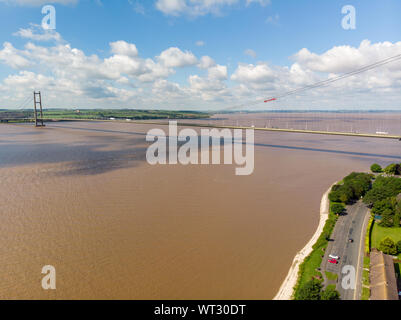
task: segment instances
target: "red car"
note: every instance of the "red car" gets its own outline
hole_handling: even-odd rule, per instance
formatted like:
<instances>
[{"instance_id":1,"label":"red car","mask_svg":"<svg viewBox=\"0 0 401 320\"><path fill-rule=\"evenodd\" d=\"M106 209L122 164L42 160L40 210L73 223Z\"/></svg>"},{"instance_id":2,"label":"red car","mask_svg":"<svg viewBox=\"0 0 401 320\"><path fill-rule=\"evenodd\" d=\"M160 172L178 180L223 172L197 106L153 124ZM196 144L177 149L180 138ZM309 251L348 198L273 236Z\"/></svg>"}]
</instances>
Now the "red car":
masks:
<instances>
[{"instance_id":1,"label":"red car","mask_svg":"<svg viewBox=\"0 0 401 320\"><path fill-rule=\"evenodd\" d=\"M335 259L330 259L327 261L333 264L338 264L338 261Z\"/></svg>"}]
</instances>

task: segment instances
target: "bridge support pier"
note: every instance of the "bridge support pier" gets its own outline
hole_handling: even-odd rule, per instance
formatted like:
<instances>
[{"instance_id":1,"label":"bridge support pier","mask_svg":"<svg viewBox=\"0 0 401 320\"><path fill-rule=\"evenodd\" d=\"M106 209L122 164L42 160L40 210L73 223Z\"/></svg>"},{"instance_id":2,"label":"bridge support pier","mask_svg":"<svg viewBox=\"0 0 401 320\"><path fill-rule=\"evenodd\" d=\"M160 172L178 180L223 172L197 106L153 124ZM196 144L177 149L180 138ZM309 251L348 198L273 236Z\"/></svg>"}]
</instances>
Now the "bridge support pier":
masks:
<instances>
[{"instance_id":1,"label":"bridge support pier","mask_svg":"<svg viewBox=\"0 0 401 320\"><path fill-rule=\"evenodd\" d=\"M39 90L38 92L34 91L34 108L35 126L38 127L44 127L43 114L41 97L41 93ZM38 109L39 106L39 111Z\"/></svg>"}]
</instances>

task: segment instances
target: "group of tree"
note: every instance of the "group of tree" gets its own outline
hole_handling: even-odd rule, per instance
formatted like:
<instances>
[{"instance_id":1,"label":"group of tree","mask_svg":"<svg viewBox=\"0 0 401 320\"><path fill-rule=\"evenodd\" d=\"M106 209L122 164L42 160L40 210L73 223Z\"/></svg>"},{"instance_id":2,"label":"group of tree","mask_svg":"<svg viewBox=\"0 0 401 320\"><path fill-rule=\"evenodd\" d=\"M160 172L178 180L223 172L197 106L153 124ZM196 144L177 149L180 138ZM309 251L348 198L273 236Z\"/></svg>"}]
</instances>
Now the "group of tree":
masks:
<instances>
[{"instance_id":1,"label":"group of tree","mask_svg":"<svg viewBox=\"0 0 401 320\"><path fill-rule=\"evenodd\" d=\"M331 212L336 215L341 215L345 210L345 206L341 203L332 202L330 205Z\"/></svg>"},{"instance_id":2,"label":"group of tree","mask_svg":"<svg viewBox=\"0 0 401 320\"><path fill-rule=\"evenodd\" d=\"M378 201L384 200L388 198L395 197L401 193L401 178L380 176L375 179L371 189L366 193L363 201L370 206L374 206Z\"/></svg>"},{"instance_id":3,"label":"group of tree","mask_svg":"<svg viewBox=\"0 0 401 320\"><path fill-rule=\"evenodd\" d=\"M386 237L380 242L379 247L378 249L384 253L387 254L392 255L396 255L399 253L401 253L401 240L396 243L389 237Z\"/></svg>"},{"instance_id":4,"label":"group of tree","mask_svg":"<svg viewBox=\"0 0 401 320\"><path fill-rule=\"evenodd\" d=\"M387 168L382 169L382 168L378 163L377 165L376 163L371 166L371 171L374 173L381 173L383 172L387 174L388 175L401 175L401 164L391 164L386 167Z\"/></svg>"},{"instance_id":5,"label":"group of tree","mask_svg":"<svg viewBox=\"0 0 401 320\"><path fill-rule=\"evenodd\" d=\"M329 287L327 289L323 290L322 282L316 279L312 279L304 284L300 289L296 297L295 296L296 300L340 300L340 294L335 288Z\"/></svg>"},{"instance_id":6,"label":"group of tree","mask_svg":"<svg viewBox=\"0 0 401 320\"><path fill-rule=\"evenodd\" d=\"M343 179L343 183L334 185L329 195L329 200L333 202L339 202L349 204L365 195L369 191L371 187L371 182L373 177L371 174L354 172L349 175Z\"/></svg>"},{"instance_id":7,"label":"group of tree","mask_svg":"<svg viewBox=\"0 0 401 320\"><path fill-rule=\"evenodd\" d=\"M381 220L379 225L383 227L400 227L401 215L401 200L397 201L396 197L391 197L375 202L373 206L371 211L373 216L381 216Z\"/></svg>"},{"instance_id":8,"label":"group of tree","mask_svg":"<svg viewBox=\"0 0 401 320\"><path fill-rule=\"evenodd\" d=\"M391 164L385 168L384 171L386 174L391 175L401 175L401 165L399 164Z\"/></svg>"}]
</instances>

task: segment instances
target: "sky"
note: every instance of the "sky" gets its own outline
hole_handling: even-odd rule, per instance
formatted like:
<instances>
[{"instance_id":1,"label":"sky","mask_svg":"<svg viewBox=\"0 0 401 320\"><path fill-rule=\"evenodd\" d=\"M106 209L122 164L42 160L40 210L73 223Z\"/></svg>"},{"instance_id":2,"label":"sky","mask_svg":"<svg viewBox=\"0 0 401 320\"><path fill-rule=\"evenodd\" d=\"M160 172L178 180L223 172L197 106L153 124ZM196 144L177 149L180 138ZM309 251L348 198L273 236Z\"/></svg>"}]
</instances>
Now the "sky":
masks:
<instances>
[{"instance_id":1,"label":"sky","mask_svg":"<svg viewBox=\"0 0 401 320\"><path fill-rule=\"evenodd\" d=\"M270 109L364 109L401 110L401 60L327 86L287 97L267 104L262 102L267 98L351 71L401 53L401 1L397 0L323 0L63 0L53 1L31 0L0 0L0 108L29 108L23 103L29 100L33 90L41 90L45 108L115 108L205 110L224 110L239 106L244 109L261 110ZM46 20L43 28L42 21L50 11L41 11L47 4L55 8L55 19ZM348 11L342 11L345 6L353 6L355 16ZM51 21L55 21L54 29L45 28Z\"/></svg>"}]
</instances>

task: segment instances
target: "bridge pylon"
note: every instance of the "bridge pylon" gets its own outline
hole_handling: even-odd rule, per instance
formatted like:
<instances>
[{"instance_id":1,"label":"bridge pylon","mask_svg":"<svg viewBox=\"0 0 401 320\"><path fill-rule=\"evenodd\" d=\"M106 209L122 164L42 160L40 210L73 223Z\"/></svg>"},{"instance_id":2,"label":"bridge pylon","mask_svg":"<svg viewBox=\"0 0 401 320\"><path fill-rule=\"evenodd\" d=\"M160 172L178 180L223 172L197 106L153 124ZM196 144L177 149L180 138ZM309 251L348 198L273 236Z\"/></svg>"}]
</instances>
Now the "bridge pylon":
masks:
<instances>
[{"instance_id":1,"label":"bridge pylon","mask_svg":"<svg viewBox=\"0 0 401 320\"><path fill-rule=\"evenodd\" d=\"M41 96L41 92L39 90L38 92L34 91L34 108L35 126L38 127L44 127L43 115L42 104Z\"/></svg>"}]
</instances>

